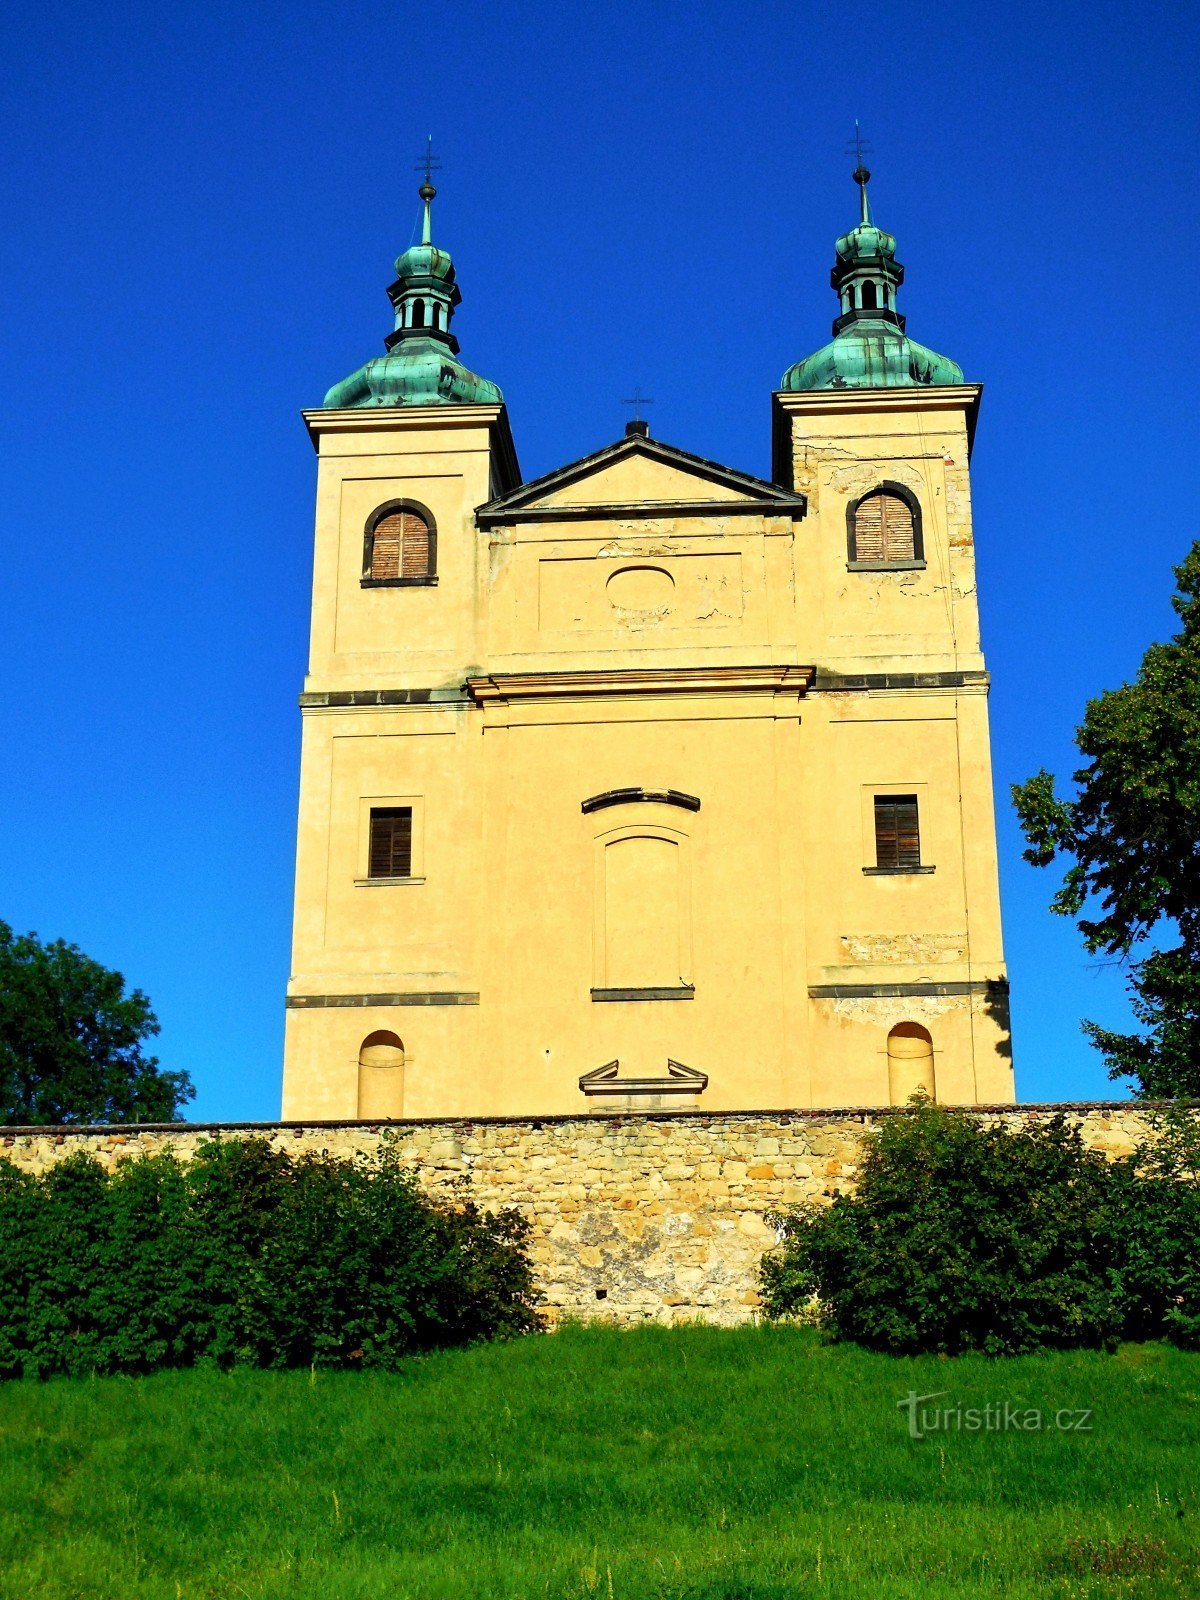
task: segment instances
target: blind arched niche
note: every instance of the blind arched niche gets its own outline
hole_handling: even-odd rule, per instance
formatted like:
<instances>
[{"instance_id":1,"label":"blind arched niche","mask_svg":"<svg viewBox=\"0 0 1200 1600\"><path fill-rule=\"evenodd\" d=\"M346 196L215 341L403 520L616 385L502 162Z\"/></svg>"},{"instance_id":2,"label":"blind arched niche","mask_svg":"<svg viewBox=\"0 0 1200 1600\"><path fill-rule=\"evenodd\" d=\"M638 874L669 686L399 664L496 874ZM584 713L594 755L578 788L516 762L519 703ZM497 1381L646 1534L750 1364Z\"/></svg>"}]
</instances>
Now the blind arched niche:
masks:
<instances>
[{"instance_id":1,"label":"blind arched niche","mask_svg":"<svg viewBox=\"0 0 1200 1600\"><path fill-rule=\"evenodd\" d=\"M402 1040L394 1033L383 1030L372 1033L365 1038L360 1049L358 1063L358 1116L362 1119L384 1119L397 1118L403 1115L405 1052Z\"/></svg>"}]
</instances>

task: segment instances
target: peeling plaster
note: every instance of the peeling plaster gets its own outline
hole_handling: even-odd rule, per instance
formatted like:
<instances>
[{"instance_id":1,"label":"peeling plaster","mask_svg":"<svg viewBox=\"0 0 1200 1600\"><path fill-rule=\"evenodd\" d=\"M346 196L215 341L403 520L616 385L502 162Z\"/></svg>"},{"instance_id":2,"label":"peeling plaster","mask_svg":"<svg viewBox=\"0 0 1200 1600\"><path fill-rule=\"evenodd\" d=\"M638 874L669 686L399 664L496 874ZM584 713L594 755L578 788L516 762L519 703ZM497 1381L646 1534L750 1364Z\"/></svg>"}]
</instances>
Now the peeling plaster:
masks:
<instances>
[{"instance_id":1,"label":"peeling plaster","mask_svg":"<svg viewBox=\"0 0 1200 1600\"><path fill-rule=\"evenodd\" d=\"M967 951L967 937L965 933L926 933L892 934L863 933L840 935L839 942L844 956L855 963L874 964L897 962L907 964L928 963L948 963L965 959Z\"/></svg>"}]
</instances>

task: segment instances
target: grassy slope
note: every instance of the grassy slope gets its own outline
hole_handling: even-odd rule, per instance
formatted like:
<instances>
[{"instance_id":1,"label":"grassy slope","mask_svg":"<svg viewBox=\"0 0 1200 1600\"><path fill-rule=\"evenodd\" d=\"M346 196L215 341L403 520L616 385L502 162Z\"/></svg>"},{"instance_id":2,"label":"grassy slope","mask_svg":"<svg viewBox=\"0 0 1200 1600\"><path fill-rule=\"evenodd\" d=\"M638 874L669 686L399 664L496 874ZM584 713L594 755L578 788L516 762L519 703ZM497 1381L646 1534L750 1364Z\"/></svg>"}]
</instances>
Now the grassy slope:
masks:
<instances>
[{"instance_id":1,"label":"grassy slope","mask_svg":"<svg viewBox=\"0 0 1200 1600\"><path fill-rule=\"evenodd\" d=\"M802 1330L583 1330L420 1360L398 1375L172 1373L149 1379L10 1384L0 1390L0 1597L255 1597L333 1600L576 1600L773 1600L977 1596L1121 1596L1128 1600L1200 1595L1200 1485L1196 1482L1200 1357L1156 1347L1011 1360L899 1361L821 1344ZM895 1402L909 1389L951 1391L947 1403L1093 1408L1091 1434L961 1434L912 1442Z\"/></svg>"}]
</instances>

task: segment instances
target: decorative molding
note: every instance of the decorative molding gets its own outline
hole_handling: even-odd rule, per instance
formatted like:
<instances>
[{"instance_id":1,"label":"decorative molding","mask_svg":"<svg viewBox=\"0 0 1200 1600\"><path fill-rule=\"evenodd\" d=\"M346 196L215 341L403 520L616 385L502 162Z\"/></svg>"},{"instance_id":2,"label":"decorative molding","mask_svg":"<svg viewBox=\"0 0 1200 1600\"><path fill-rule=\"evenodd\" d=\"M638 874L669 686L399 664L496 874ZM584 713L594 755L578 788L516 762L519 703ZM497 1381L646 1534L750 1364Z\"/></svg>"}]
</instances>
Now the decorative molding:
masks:
<instances>
[{"instance_id":1,"label":"decorative molding","mask_svg":"<svg viewBox=\"0 0 1200 1600\"><path fill-rule=\"evenodd\" d=\"M581 804L581 812L587 814L611 807L626 804L651 802L671 805L693 812L698 812L702 806L699 798L674 789L654 790L637 787L628 787L603 792L584 800Z\"/></svg>"},{"instance_id":2,"label":"decorative molding","mask_svg":"<svg viewBox=\"0 0 1200 1600\"><path fill-rule=\"evenodd\" d=\"M708 1087L709 1075L668 1058L666 1077L618 1078L619 1060L614 1060L581 1076L579 1080L579 1088L586 1096L677 1095L690 1095L702 1093Z\"/></svg>"},{"instance_id":3,"label":"decorative molding","mask_svg":"<svg viewBox=\"0 0 1200 1600\"><path fill-rule=\"evenodd\" d=\"M811 999L834 999L944 997L975 995L999 995L1008 993L1009 986L1007 978L994 978L962 981L902 983L852 983L808 985L808 994Z\"/></svg>"},{"instance_id":4,"label":"decorative molding","mask_svg":"<svg viewBox=\"0 0 1200 1600\"><path fill-rule=\"evenodd\" d=\"M688 984L670 986L626 987L594 987L589 991L594 1002L666 1001L693 1000L696 986Z\"/></svg>"},{"instance_id":5,"label":"decorative molding","mask_svg":"<svg viewBox=\"0 0 1200 1600\"><path fill-rule=\"evenodd\" d=\"M805 693L815 677L816 668L796 665L782 666L763 666L638 669L498 674L468 677L464 690L476 704L507 703L517 700L576 698L598 696L776 693L782 692Z\"/></svg>"},{"instance_id":6,"label":"decorative molding","mask_svg":"<svg viewBox=\"0 0 1200 1600\"><path fill-rule=\"evenodd\" d=\"M285 1007L291 1009L445 1006L477 1005L481 1002L479 992L457 991L423 991L360 994L290 995L286 998Z\"/></svg>"}]
</instances>

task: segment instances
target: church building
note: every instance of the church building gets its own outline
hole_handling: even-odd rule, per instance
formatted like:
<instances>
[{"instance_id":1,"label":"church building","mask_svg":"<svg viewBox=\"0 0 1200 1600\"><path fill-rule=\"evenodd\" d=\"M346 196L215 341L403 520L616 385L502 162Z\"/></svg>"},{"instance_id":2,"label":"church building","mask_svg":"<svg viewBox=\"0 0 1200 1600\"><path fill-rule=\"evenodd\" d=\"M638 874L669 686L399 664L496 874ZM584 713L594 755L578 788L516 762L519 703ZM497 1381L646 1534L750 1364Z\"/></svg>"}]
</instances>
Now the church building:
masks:
<instances>
[{"instance_id":1,"label":"church building","mask_svg":"<svg viewBox=\"0 0 1200 1600\"><path fill-rule=\"evenodd\" d=\"M287 1119L583 1114L647 1107L732 1110L900 1105L918 1088L949 1104L1014 1100L1001 934L985 666L980 646L968 463L981 393L954 362L909 339L897 299L904 275L893 236L873 224L862 163L858 167L860 222L835 243L833 341L787 369L772 400L771 481L701 458L633 420L618 440L530 482L522 479L501 389L463 366L451 324L461 297L451 256L431 242L433 187L425 176L423 240L398 258L386 347L304 414L318 466L311 647L304 693L293 962L288 990L283 1115Z\"/></svg>"}]
</instances>

